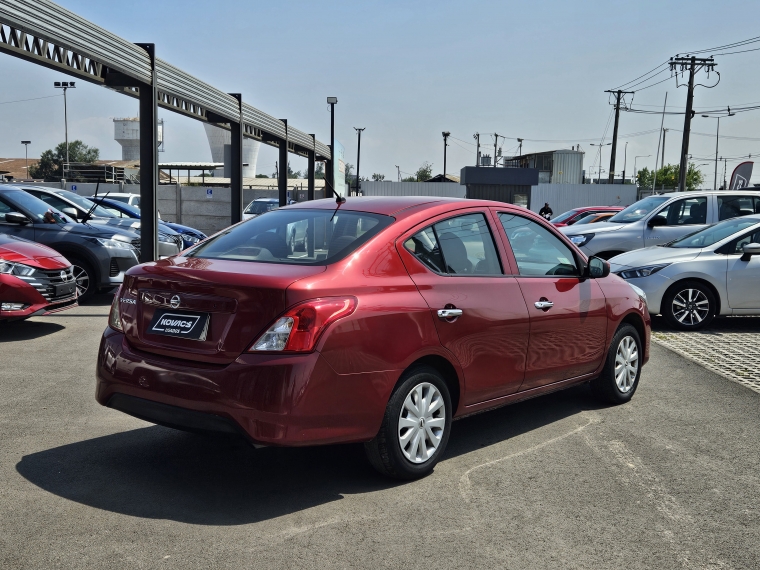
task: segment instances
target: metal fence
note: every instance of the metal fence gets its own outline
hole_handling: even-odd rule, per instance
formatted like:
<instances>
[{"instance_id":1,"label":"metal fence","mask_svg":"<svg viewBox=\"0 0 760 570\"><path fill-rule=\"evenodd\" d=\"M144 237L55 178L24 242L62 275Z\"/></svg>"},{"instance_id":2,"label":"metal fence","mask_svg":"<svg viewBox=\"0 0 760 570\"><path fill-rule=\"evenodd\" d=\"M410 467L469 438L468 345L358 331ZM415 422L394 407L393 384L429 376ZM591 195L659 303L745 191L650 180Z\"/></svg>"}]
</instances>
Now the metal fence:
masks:
<instances>
[{"instance_id":1,"label":"metal fence","mask_svg":"<svg viewBox=\"0 0 760 570\"><path fill-rule=\"evenodd\" d=\"M464 198L466 191L465 186L449 182L395 182L383 181L375 182L363 181L361 184L361 190L365 196L434 196Z\"/></svg>"},{"instance_id":2,"label":"metal fence","mask_svg":"<svg viewBox=\"0 0 760 570\"><path fill-rule=\"evenodd\" d=\"M638 201L636 185L604 184L540 184L532 187L530 205L532 211L538 212L545 202L549 203L556 216L563 212L577 207L594 206L626 206Z\"/></svg>"}]
</instances>

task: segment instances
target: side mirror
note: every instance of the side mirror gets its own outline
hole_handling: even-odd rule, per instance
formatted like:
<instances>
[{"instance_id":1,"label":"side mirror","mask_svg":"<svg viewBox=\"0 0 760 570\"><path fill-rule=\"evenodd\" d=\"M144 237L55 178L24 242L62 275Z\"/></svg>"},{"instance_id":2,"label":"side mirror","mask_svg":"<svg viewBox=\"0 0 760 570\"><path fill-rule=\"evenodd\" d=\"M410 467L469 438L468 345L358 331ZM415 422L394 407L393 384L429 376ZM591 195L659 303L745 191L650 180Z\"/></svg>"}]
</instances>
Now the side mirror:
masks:
<instances>
[{"instance_id":1,"label":"side mirror","mask_svg":"<svg viewBox=\"0 0 760 570\"><path fill-rule=\"evenodd\" d=\"M742 250L743 254L740 261L749 262L753 255L760 255L760 243L750 243L743 245ZM8 214L6 214L7 219Z\"/></svg>"},{"instance_id":2,"label":"side mirror","mask_svg":"<svg viewBox=\"0 0 760 570\"><path fill-rule=\"evenodd\" d=\"M65 214L73 219L78 219L80 216L79 217L79 213L76 208L70 207L65 207L61 209L61 212Z\"/></svg>"},{"instance_id":3,"label":"side mirror","mask_svg":"<svg viewBox=\"0 0 760 570\"><path fill-rule=\"evenodd\" d=\"M610 264L601 258L593 256L589 258L587 271L589 277L594 279L607 277L610 273Z\"/></svg>"},{"instance_id":4,"label":"side mirror","mask_svg":"<svg viewBox=\"0 0 760 570\"><path fill-rule=\"evenodd\" d=\"M18 212L10 212L5 214L5 221L8 223L13 223L25 225L25 224L29 223L29 219L25 215Z\"/></svg>"},{"instance_id":5,"label":"side mirror","mask_svg":"<svg viewBox=\"0 0 760 570\"><path fill-rule=\"evenodd\" d=\"M667 225L667 221L666 218L660 216L656 216L647 221L647 226L650 227L650 228Z\"/></svg>"}]
</instances>

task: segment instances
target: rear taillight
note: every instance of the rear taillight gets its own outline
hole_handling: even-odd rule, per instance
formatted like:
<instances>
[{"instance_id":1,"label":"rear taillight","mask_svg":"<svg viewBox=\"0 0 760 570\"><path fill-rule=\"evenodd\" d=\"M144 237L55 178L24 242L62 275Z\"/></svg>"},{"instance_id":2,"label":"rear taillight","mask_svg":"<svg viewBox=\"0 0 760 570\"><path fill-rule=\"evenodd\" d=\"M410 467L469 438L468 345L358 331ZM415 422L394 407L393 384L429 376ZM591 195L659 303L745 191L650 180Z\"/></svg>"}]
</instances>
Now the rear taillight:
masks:
<instances>
[{"instance_id":1,"label":"rear taillight","mask_svg":"<svg viewBox=\"0 0 760 570\"><path fill-rule=\"evenodd\" d=\"M357 300L353 297L331 297L310 300L299 304L288 310L280 317L254 343L248 351L301 352L309 352L313 350L321 335L330 324L353 313L357 305Z\"/></svg>"},{"instance_id":2,"label":"rear taillight","mask_svg":"<svg viewBox=\"0 0 760 570\"><path fill-rule=\"evenodd\" d=\"M121 292L121 287L120 287L114 297L109 314L108 325L115 330L123 332L120 316L119 305L118 305Z\"/></svg>"}]
</instances>

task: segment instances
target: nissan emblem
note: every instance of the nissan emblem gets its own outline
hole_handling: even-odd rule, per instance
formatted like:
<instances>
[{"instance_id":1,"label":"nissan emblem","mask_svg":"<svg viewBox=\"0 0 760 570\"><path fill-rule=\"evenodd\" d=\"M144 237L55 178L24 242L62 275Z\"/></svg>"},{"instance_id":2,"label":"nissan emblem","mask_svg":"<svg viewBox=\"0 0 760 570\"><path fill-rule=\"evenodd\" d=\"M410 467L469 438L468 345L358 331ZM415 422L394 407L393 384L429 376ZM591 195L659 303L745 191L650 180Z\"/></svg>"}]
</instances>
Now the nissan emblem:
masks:
<instances>
[{"instance_id":1,"label":"nissan emblem","mask_svg":"<svg viewBox=\"0 0 760 570\"><path fill-rule=\"evenodd\" d=\"M180 299L179 295L173 295L170 301L170 304L171 308L175 309L179 307L180 303Z\"/></svg>"}]
</instances>

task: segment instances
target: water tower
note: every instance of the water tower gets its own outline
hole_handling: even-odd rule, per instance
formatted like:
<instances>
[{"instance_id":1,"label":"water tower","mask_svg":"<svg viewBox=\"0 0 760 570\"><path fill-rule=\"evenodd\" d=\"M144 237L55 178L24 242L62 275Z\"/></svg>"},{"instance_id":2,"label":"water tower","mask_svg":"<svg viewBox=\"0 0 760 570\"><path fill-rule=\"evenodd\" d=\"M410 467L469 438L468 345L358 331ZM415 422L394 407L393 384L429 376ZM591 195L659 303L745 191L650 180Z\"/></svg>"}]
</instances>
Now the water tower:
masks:
<instances>
[{"instance_id":1,"label":"water tower","mask_svg":"<svg viewBox=\"0 0 760 570\"><path fill-rule=\"evenodd\" d=\"M212 162L219 163L225 163L225 170L229 171L229 166L225 162L225 146L231 145L231 135L230 131L218 127L204 122L204 127L206 132L212 156ZM248 138L244 138L243 142L242 157L242 162L249 166L243 166L243 178L254 178L256 175L257 160L261 142ZM214 176L222 176L221 171L216 171Z\"/></svg>"},{"instance_id":2,"label":"water tower","mask_svg":"<svg viewBox=\"0 0 760 570\"><path fill-rule=\"evenodd\" d=\"M140 127L139 118L117 118L113 120L114 126L115 139L122 147L122 161L139 161L140 157L140 138L139 133ZM160 120L157 125L157 132L159 151L161 151L163 140L163 120Z\"/></svg>"}]
</instances>

